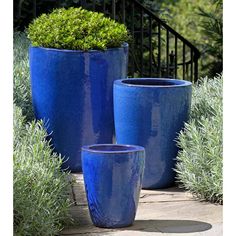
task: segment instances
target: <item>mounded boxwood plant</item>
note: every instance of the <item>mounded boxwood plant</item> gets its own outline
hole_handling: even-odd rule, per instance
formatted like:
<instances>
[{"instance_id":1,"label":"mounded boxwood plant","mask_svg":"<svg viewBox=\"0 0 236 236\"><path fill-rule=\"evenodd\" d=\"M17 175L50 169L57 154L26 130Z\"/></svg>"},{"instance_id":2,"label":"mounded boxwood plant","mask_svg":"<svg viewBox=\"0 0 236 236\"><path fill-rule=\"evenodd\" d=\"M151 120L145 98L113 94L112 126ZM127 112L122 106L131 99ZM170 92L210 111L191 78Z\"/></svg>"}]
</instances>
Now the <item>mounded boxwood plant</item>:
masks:
<instances>
[{"instance_id":1,"label":"mounded boxwood plant","mask_svg":"<svg viewBox=\"0 0 236 236\"><path fill-rule=\"evenodd\" d=\"M222 173L223 163L223 139L222 135L223 129L223 105L222 101L223 83L222 75L212 79L207 79L207 78L200 80L198 84L193 87L193 91L192 108L189 122L185 125L185 129L180 134L178 140L178 144L181 150L178 154L176 170L177 172L177 178L183 187L191 192L200 199L218 203L223 203L223 177Z\"/></svg>"},{"instance_id":2,"label":"mounded boxwood plant","mask_svg":"<svg viewBox=\"0 0 236 236\"><path fill-rule=\"evenodd\" d=\"M85 50L96 49L103 50L110 48L120 47L122 43L129 41L129 35L126 26L104 16L104 14L90 11L80 8L72 8L66 9L64 8L56 9L51 13L47 14L43 14L31 23L28 28L28 36L33 46L37 46L49 48L80 50Z\"/></svg>"}]
</instances>

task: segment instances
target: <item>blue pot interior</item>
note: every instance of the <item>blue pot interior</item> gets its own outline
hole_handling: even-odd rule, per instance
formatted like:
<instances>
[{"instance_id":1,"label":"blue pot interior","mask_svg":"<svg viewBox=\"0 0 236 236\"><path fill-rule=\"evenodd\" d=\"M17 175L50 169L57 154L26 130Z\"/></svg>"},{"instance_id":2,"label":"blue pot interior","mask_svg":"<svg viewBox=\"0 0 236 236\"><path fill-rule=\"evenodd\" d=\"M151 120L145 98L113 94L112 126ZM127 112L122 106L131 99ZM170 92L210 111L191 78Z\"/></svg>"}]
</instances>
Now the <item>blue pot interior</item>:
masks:
<instances>
[{"instance_id":1,"label":"blue pot interior","mask_svg":"<svg viewBox=\"0 0 236 236\"><path fill-rule=\"evenodd\" d=\"M186 85L191 83L183 80L169 79L162 78L164 79L158 78L159 79L155 78L150 79L148 78L140 78L138 79L129 79L121 80L122 83L129 85L133 85L148 86L177 86Z\"/></svg>"},{"instance_id":2,"label":"blue pot interior","mask_svg":"<svg viewBox=\"0 0 236 236\"><path fill-rule=\"evenodd\" d=\"M126 145L108 144L97 144L99 145L94 145L86 146L82 148L84 150L93 152L108 153L119 153L139 151L144 151L144 148L140 146L134 145Z\"/></svg>"}]
</instances>

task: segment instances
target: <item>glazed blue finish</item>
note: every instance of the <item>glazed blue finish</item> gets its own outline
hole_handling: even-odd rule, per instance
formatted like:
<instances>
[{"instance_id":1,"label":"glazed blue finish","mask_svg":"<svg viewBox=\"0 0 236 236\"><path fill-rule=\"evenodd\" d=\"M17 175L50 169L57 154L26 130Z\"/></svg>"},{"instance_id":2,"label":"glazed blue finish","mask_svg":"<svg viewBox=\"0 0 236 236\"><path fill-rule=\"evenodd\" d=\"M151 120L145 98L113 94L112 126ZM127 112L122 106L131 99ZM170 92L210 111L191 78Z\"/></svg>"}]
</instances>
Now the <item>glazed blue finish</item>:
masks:
<instances>
[{"instance_id":1,"label":"glazed blue finish","mask_svg":"<svg viewBox=\"0 0 236 236\"><path fill-rule=\"evenodd\" d=\"M175 139L187 120L189 115L191 103L191 83L183 80L163 79L144 79L137 79L117 80L114 84L114 108L116 140L120 144L133 144L143 146L146 152L146 158L143 184L143 188L150 189L162 188L171 186L174 182L175 178L175 174L173 170L175 166L175 160L178 150Z\"/></svg>"},{"instance_id":2,"label":"glazed blue finish","mask_svg":"<svg viewBox=\"0 0 236 236\"><path fill-rule=\"evenodd\" d=\"M86 193L91 218L95 226L109 228L125 227L131 225L134 220L139 199L144 168L145 156L144 148L139 146L105 144L101 145L96 145L86 146L82 148L82 163L84 178Z\"/></svg>"},{"instance_id":3,"label":"glazed blue finish","mask_svg":"<svg viewBox=\"0 0 236 236\"><path fill-rule=\"evenodd\" d=\"M37 119L42 119L47 122L46 128L55 150L60 153L68 159L63 165L63 169L68 167L72 172L81 171L81 146L96 143L112 143L112 139L114 130L113 109L113 95L112 97L113 80L127 77L127 64L128 46L126 43L123 47L101 51L92 50L87 52L72 50L64 50L35 47L30 47L30 67L32 96L34 111Z\"/></svg>"}]
</instances>

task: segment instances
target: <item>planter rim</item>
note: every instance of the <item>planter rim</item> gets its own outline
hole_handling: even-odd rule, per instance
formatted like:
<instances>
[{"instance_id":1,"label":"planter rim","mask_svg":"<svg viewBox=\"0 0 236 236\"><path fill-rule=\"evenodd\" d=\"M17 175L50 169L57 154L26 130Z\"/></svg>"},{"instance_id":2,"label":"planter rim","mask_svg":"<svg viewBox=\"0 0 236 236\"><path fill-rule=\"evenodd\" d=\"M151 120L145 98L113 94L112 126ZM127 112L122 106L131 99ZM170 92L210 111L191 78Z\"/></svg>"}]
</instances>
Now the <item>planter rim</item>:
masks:
<instances>
[{"instance_id":1,"label":"planter rim","mask_svg":"<svg viewBox=\"0 0 236 236\"><path fill-rule=\"evenodd\" d=\"M85 151L93 153L108 154L124 154L136 152L145 151L144 147L136 145L117 144L93 144L91 145L87 145L82 147L82 151Z\"/></svg>"},{"instance_id":2,"label":"planter rim","mask_svg":"<svg viewBox=\"0 0 236 236\"><path fill-rule=\"evenodd\" d=\"M123 43L120 47L110 48L103 50L93 50L93 49L85 51L83 50L76 50L66 49L50 48L38 46L34 46L30 45L30 48L37 48L42 50L51 51L61 52L76 53L99 53L109 51L113 51L123 48L128 48L129 46L129 44L125 42L126 43Z\"/></svg>"},{"instance_id":3,"label":"planter rim","mask_svg":"<svg viewBox=\"0 0 236 236\"><path fill-rule=\"evenodd\" d=\"M127 79L115 80L114 83L116 85L124 86L128 87L145 88L171 88L180 87L191 86L192 84L191 82L184 80L173 79L165 78L129 78Z\"/></svg>"}]
</instances>

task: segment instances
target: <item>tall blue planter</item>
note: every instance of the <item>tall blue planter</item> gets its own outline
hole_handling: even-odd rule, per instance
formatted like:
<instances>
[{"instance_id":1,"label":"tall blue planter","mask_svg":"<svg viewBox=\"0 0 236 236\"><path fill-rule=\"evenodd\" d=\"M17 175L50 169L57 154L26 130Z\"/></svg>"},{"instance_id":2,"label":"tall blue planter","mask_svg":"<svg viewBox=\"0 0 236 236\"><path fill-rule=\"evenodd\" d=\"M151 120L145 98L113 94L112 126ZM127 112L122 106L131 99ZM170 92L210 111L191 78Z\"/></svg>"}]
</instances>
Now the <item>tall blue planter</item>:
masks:
<instances>
[{"instance_id":1,"label":"tall blue planter","mask_svg":"<svg viewBox=\"0 0 236 236\"><path fill-rule=\"evenodd\" d=\"M173 170L175 166L175 160L178 150L175 140L178 134L188 119L191 103L191 83L187 81L168 79L129 79L125 80L117 80L114 84L114 107L115 125L116 139L118 144L133 144L145 147L146 153L145 172L144 170L143 188L150 189L163 188L171 186L174 182L175 178L175 174Z\"/></svg>"},{"instance_id":2,"label":"tall blue planter","mask_svg":"<svg viewBox=\"0 0 236 236\"><path fill-rule=\"evenodd\" d=\"M134 220L138 203L141 187L144 168L145 156L145 152L143 147L131 145L116 145L103 144L99 145L93 145L82 147L82 162L85 186L89 209L91 218L95 226L110 228L124 227L132 224Z\"/></svg>"},{"instance_id":3,"label":"tall blue planter","mask_svg":"<svg viewBox=\"0 0 236 236\"><path fill-rule=\"evenodd\" d=\"M30 47L30 66L31 84L33 105L36 118L45 120L48 133L55 151L62 154L66 160L62 167L64 169L68 169L74 172L81 171L81 146L96 143L112 143L114 127L113 112L113 100L112 91L113 81L116 79L126 78L127 74L128 44L125 44L120 48L109 49L105 51L92 50L87 52L75 50L65 50L35 47Z\"/></svg>"}]
</instances>

